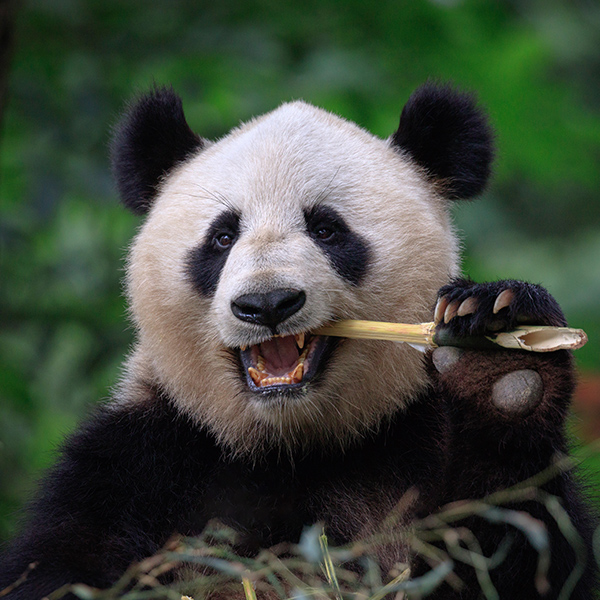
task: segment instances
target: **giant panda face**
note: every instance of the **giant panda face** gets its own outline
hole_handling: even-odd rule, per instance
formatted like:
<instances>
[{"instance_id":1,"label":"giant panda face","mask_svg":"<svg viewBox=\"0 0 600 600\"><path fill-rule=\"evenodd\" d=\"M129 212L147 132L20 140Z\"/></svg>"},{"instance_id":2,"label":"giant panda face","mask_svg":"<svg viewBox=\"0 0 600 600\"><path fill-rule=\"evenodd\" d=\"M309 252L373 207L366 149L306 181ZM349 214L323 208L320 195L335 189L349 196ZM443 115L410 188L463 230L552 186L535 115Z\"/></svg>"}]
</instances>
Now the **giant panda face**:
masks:
<instances>
[{"instance_id":1,"label":"giant panda face","mask_svg":"<svg viewBox=\"0 0 600 600\"><path fill-rule=\"evenodd\" d=\"M456 240L448 220L446 203L414 161L389 140L378 139L350 123L298 101L240 127L216 143L208 144L195 139L184 160L173 166L158 187L147 218L131 249L127 278L132 314L138 328L139 342L133 365L142 365L184 411L208 429L234 453L258 452L271 445L343 444L373 428L414 398L427 383L420 353L404 344L331 338L313 334L314 330L334 320L352 318L407 322L430 321L436 290L457 272Z\"/></svg>"}]
</instances>

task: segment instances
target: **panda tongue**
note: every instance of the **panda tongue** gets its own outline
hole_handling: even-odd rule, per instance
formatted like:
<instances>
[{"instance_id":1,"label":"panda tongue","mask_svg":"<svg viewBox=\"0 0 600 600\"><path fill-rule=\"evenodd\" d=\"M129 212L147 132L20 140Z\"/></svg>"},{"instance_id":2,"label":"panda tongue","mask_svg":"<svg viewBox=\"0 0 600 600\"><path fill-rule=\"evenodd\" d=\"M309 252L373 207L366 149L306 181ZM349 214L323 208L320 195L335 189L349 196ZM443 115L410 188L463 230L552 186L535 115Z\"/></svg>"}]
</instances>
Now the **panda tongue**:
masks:
<instances>
[{"instance_id":1,"label":"panda tongue","mask_svg":"<svg viewBox=\"0 0 600 600\"><path fill-rule=\"evenodd\" d=\"M260 354L265 360L265 371L272 375L278 376L286 374L294 368L299 358L299 353L297 344L294 336L288 336L284 337L275 337L260 344Z\"/></svg>"}]
</instances>

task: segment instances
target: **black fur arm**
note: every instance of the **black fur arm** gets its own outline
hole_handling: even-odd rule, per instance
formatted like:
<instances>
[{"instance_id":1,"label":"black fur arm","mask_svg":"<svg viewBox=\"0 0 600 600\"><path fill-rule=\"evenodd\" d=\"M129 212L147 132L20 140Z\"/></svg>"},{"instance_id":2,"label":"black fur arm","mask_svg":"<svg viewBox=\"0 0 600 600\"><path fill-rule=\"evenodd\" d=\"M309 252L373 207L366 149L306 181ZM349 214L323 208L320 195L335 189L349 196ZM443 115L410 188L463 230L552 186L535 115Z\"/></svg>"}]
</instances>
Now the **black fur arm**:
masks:
<instances>
[{"instance_id":1,"label":"black fur arm","mask_svg":"<svg viewBox=\"0 0 600 600\"><path fill-rule=\"evenodd\" d=\"M574 367L570 353L564 351L545 353L508 350L464 351L453 348L439 348L433 354L431 372L441 396L447 399L453 446L458 457L463 452L481 450L478 462L489 461L484 492L490 490L489 473L497 473L499 487L506 487L533 475L549 465L554 455L567 450L564 434L564 425L575 383ZM453 337L479 336L511 329L523 323L560 326L567 324L560 308L547 291L539 286L512 280L480 284L465 280L457 280L440 290L435 316L438 331L447 330ZM510 471L501 476L495 463L500 460ZM480 478L474 478L468 497L478 493L477 482ZM459 471L464 473L468 466L461 462Z\"/></svg>"},{"instance_id":2,"label":"black fur arm","mask_svg":"<svg viewBox=\"0 0 600 600\"><path fill-rule=\"evenodd\" d=\"M439 396L444 399L449 423L445 501L483 498L489 494L510 487L538 474L568 451L564 428L575 380L572 356L566 351L545 353L499 350L480 351L439 348L433 354L430 369ZM541 287L511 280L484 284L460 280L442 288L436 311L437 327L450 329L452 335L477 335L511 329L519 324L564 325L565 320L556 301ZM508 525L492 524L479 516L467 519L461 525L470 529L482 544L485 556L491 556L508 534L515 539L505 561L492 572L492 578L501 598L556 598L575 566L575 552L540 499L507 505L510 509L526 513L546 524L550 537L552 560L548 575L550 589L547 596L538 595L543 589L534 585L538 554L522 534ZM543 492L557 497L578 530L587 553L588 567L571 599L589 598L591 577L591 519L579 500L575 482L569 473L559 473L542 485ZM479 586L465 570L465 576L475 590ZM454 598L446 589L443 598Z\"/></svg>"},{"instance_id":3,"label":"black fur arm","mask_svg":"<svg viewBox=\"0 0 600 600\"><path fill-rule=\"evenodd\" d=\"M163 400L155 397L151 403L125 409L107 407L102 409L74 436L65 444L61 460L50 472L42 483L40 494L30 510L31 517L23 532L0 560L0 591L11 584L33 563L37 564L28 574L25 581L6 597L11 600L40 598L66 583L82 582L102 588L114 582L132 562L153 554L177 531L186 528L184 505L202 478L200 466L191 456L190 446L202 438Z\"/></svg>"}]
</instances>

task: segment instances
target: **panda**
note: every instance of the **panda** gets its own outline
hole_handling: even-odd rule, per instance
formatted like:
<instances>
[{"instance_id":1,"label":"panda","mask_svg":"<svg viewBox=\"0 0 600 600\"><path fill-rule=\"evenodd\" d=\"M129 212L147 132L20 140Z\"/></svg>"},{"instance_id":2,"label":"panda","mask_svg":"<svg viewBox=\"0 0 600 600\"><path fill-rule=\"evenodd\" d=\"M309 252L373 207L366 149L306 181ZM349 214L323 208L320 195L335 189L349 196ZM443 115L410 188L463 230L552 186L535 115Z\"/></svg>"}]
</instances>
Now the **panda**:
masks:
<instances>
[{"instance_id":1,"label":"panda","mask_svg":"<svg viewBox=\"0 0 600 600\"><path fill-rule=\"evenodd\" d=\"M473 95L431 81L416 89L403 109L398 130L383 140L354 124L298 100L239 126L214 143L200 137L187 125L180 99L171 88L155 88L132 103L116 127L111 148L114 174L123 205L146 218L132 245L127 262L126 287L137 339L113 399L98 409L64 445L58 462L43 479L22 531L1 558L0 585L6 599L38 600L64 584L80 582L103 589L113 584L131 563L156 553L174 534L197 537L214 518L239 531L241 551L248 553L283 542L298 542L304 527L321 522L331 544L345 544L378 531L396 505L404 498L403 524L430 515L449 503L485 497L536 476L569 450L564 427L576 375L568 351L539 354L520 351L443 348L422 353L407 344L335 338L313 333L321 326L345 318L415 323L435 320L438 330L462 337L506 330L522 323L562 326L566 323L558 303L540 286L513 280L479 284L461 277L459 243L449 215L451 203L479 195L490 177L494 134ZM475 515L464 519L487 557L508 541L511 547L489 574L501 600L560 597L590 599L595 582L591 539L595 522L573 473L557 472L543 484L543 492L557 499L576 530L576 552L564 525L533 499L507 505L546 525L552 546L547 581L536 577L539 555L521 529ZM476 599L482 594L474 568L456 562L457 579L440 584L429 598ZM432 565L400 542L382 547L379 559L384 570L408 561L414 576L426 574Z\"/></svg>"}]
</instances>

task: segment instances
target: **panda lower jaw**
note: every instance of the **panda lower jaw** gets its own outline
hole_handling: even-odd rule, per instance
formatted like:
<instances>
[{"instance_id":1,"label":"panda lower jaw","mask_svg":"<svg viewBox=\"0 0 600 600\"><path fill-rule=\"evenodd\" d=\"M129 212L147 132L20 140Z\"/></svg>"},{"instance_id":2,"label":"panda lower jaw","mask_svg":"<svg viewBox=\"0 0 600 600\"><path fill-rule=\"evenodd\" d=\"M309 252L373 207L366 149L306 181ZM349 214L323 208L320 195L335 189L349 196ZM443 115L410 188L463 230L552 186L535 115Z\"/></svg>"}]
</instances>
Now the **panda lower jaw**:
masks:
<instances>
[{"instance_id":1,"label":"panda lower jaw","mask_svg":"<svg viewBox=\"0 0 600 600\"><path fill-rule=\"evenodd\" d=\"M302 390L322 372L325 365L337 340L324 336L314 336L310 334L297 334L288 336L277 336L256 345L241 349L239 354L246 383L250 391L262 393Z\"/></svg>"}]
</instances>

